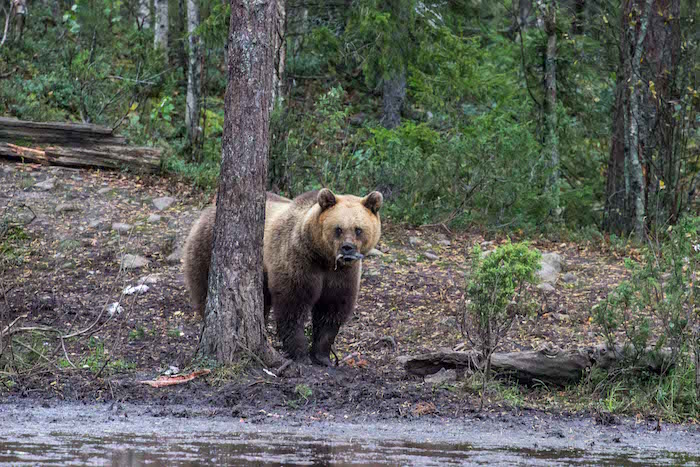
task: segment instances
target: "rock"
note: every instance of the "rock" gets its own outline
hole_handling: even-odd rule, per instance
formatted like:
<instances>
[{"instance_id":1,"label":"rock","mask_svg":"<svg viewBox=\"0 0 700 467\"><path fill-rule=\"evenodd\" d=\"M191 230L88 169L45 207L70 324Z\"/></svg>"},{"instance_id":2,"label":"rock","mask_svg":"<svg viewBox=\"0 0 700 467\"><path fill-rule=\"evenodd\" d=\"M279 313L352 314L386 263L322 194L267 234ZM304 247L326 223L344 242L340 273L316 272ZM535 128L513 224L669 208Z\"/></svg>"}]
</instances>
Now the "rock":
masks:
<instances>
[{"instance_id":1,"label":"rock","mask_svg":"<svg viewBox=\"0 0 700 467\"><path fill-rule=\"evenodd\" d=\"M367 257L380 257L384 256L384 253L379 250L375 248L373 248L367 253Z\"/></svg>"},{"instance_id":2,"label":"rock","mask_svg":"<svg viewBox=\"0 0 700 467\"><path fill-rule=\"evenodd\" d=\"M47 178L47 179L34 185L34 187L44 190L48 191L54 189L55 185L55 178Z\"/></svg>"},{"instance_id":3,"label":"rock","mask_svg":"<svg viewBox=\"0 0 700 467\"><path fill-rule=\"evenodd\" d=\"M480 246L483 248L489 247L490 246L494 244L494 241L483 241L485 242L481 242Z\"/></svg>"},{"instance_id":4,"label":"rock","mask_svg":"<svg viewBox=\"0 0 700 467\"><path fill-rule=\"evenodd\" d=\"M120 315L123 311L123 307L117 302L113 302L113 303L109 305L108 310L107 310L110 317L114 315L115 313Z\"/></svg>"},{"instance_id":5,"label":"rock","mask_svg":"<svg viewBox=\"0 0 700 467\"><path fill-rule=\"evenodd\" d=\"M417 237L411 236L413 237L409 237L409 242L410 246L414 247L422 243L421 239L420 239Z\"/></svg>"},{"instance_id":6,"label":"rock","mask_svg":"<svg viewBox=\"0 0 700 467\"><path fill-rule=\"evenodd\" d=\"M154 205L157 209L161 211L166 209L169 207L176 201L174 197L161 197L157 198L152 201Z\"/></svg>"},{"instance_id":7,"label":"rock","mask_svg":"<svg viewBox=\"0 0 700 467\"><path fill-rule=\"evenodd\" d=\"M457 380L457 375L455 369L448 369L442 368L441 370L434 374L425 377L424 380L426 382L434 385L438 385L450 382L453 382Z\"/></svg>"},{"instance_id":8,"label":"rock","mask_svg":"<svg viewBox=\"0 0 700 467\"><path fill-rule=\"evenodd\" d=\"M124 223L112 223L112 230L114 230L120 233L128 233L132 227L130 224Z\"/></svg>"},{"instance_id":9,"label":"rock","mask_svg":"<svg viewBox=\"0 0 700 467\"><path fill-rule=\"evenodd\" d=\"M143 267L149 264L149 260L141 256L137 255L129 254L125 254L122 259L122 267L125 269L135 269Z\"/></svg>"},{"instance_id":10,"label":"rock","mask_svg":"<svg viewBox=\"0 0 700 467\"><path fill-rule=\"evenodd\" d=\"M549 294L555 291L555 288L550 283L544 282L537 285L538 289L546 294Z\"/></svg>"},{"instance_id":11,"label":"rock","mask_svg":"<svg viewBox=\"0 0 700 467\"><path fill-rule=\"evenodd\" d=\"M161 278L161 274L148 274L150 275L143 276L138 280L138 284L148 284L152 285L157 283Z\"/></svg>"},{"instance_id":12,"label":"rock","mask_svg":"<svg viewBox=\"0 0 700 467\"><path fill-rule=\"evenodd\" d=\"M553 284L557 282L562 266L561 256L556 253L544 253L540 263L541 268L538 272L538 275L541 281L546 283Z\"/></svg>"},{"instance_id":13,"label":"rock","mask_svg":"<svg viewBox=\"0 0 700 467\"><path fill-rule=\"evenodd\" d=\"M181 247L177 247L171 254L167 256L166 261L170 264L176 264L180 263L183 255L183 251Z\"/></svg>"},{"instance_id":14,"label":"rock","mask_svg":"<svg viewBox=\"0 0 700 467\"><path fill-rule=\"evenodd\" d=\"M128 295L138 294L147 292L149 289L148 285L142 284L141 285L133 286L128 286L123 290L123 294Z\"/></svg>"},{"instance_id":15,"label":"rock","mask_svg":"<svg viewBox=\"0 0 700 467\"><path fill-rule=\"evenodd\" d=\"M366 268L363 268L362 273L363 276L368 277L375 277L380 275L381 274L379 270L375 269Z\"/></svg>"},{"instance_id":16,"label":"rock","mask_svg":"<svg viewBox=\"0 0 700 467\"><path fill-rule=\"evenodd\" d=\"M574 273L568 272L562 276L561 280L566 283L571 283L576 282L577 279Z\"/></svg>"},{"instance_id":17,"label":"rock","mask_svg":"<svg viewBox=\"0 0 700 467\"><path fill-rule=\"evenodd\" d=\"M78 205L74 203L68 203L70 202L66 203L60 203L56 208L56 212L63 213L68 212L79 211L80 209Z\"/></svg>"},{"instance_id":18,"label":"rock","mask_svg":"<svg viewBox=\"0 0 700 467\"><path fill-rule=\"evenodd\" d=\"M160 223L162 220L162 216L161 216L157 214L152 214L148 217L147 222L150 223Z\"/></svg>"},{"instance_id":19,"label":"rock","mask_svg":"<svg viewBox=\"0 0 700 467\"><path fill-rule=\"evenodd\" d=\"M442 239L437 241L438 244L444 246L449 246L451 245L451 241L446 239Z\"/></svg>"},{"instance_id":20,"label":"rock","mask_svg":"<svg viewBox=\"0 0 700 467\"><path fill-rule=\"evenodd\" d=\"M101 188L96 192L99 194L105 194L113 190L112 189L111 187L103 187L105 188Z\"/></svg>"},{"instance_id":21,"label":"rock","mask_svg":"<svg viewBox=\"0 0 700 467\"><path fill-rule=\"evenodd\" d=\"M434 254L436 253L428 252L423 253L423 255L424 257L432 261L439 259L438 255Z\"/></svg>"}]
</instances>

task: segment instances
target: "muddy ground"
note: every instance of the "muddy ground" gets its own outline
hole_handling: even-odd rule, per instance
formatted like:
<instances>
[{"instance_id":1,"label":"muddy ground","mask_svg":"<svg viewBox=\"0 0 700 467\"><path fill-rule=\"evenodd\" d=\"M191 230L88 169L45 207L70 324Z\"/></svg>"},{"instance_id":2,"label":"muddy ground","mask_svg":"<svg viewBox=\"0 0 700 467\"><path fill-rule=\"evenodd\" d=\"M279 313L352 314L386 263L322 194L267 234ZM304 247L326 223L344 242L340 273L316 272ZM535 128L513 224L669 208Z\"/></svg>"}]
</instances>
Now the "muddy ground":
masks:
<instances>
[{"instance_id":1,"label":"muddy ground","mask_svg":"<svg viewBox=\"0 0 700 467\"><path fill-rule=\"evenodd\" d=\"M188 305L177 252L196 216L209 201L207 196L171 178L41 166L0 161L0 217L3 221L0 331L13 322L14 340L4 338L0 374L0 400L81 401L207 405L245 419L304 416L308 420L372 417L378 419L404 419L424 416L457 418L476 411L476 391L465 391L460 382L435 386L404 372L396 357L457 346L465 341L460 329L470 249L478 243L487 251L506 239L490 232L451 232L441 227L416 229L385 222L379 249L385 254L365 260L360 300L353 319L341 329L335 350L340 359L352 355L332 370L303 366L302 373L277 379L258 370L238 374L235 368L219 370L184 385L155 389L141 383L174 368L184 373L207 365L194 359L201 323ZM503 350L536 349L546 345L566 349L600 343L591 323L590 310L626 275L621 257L586 245L535 239L532 244L542 251L557 252L563 257L570 282L559 281L551 294L540 296L537 314L514 325L504 344ZM523 400L514 405L500 400L489 406L492 413L521 413ZM148 261L143 267L123 269L123 254L136 254ZM147 278L148 292L125 295L124 290ZM153 202L160 197L173 197L175 202L161 211Z\"/></svg>"},{"instance_id":2,"label":"muddy ground","mask_svg":"<svg viewBox=\"0 0 700 467\"><path fill-rule=\"evenodd\" d=\"M189 405L158 407L111 402L92 404L23 401L17 404L0 404L0 463L21 464L193 465L210 464L237 465L474 465L670 465L696 465L700 460L700 432L696 426L665 426L659 431L656 424L627 421L614 426L599 426L588 417L551 415L540 413L470 415L457 419L442 417L425 417L400 423L381 421L365 416L314 421L301 417L283 418L267 417L260 421L231 418L227 411Z\"/></svg>"}]
</instances>

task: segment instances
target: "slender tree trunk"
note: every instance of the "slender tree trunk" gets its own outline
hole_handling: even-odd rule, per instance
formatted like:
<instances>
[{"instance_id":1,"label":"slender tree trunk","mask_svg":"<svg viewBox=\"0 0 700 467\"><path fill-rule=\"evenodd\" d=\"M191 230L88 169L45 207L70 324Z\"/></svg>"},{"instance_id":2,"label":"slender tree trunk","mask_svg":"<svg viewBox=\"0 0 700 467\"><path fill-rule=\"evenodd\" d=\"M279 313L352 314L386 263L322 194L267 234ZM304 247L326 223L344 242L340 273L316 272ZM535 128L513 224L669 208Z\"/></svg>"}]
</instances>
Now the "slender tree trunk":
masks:
<instances>
[{"instance_id":1,"label":"slender tree trunk","mask_svg":"<svg viewBox=\"0 0 700 467\"><path fill-rule=\"evenodd\" d=\"M556 105L557 97L556 69L557 49L556 23L556 1L538 3L544 30L547 36L547 43L545 61L544 89L545 93L544 105L545 121L545 137L544 150L550 162L550 171L549 184L553 214L556 221L560 220L561 216L560 199L560 163L558 137Z\"/></svg>"},{"instance_id":2,"label":"slender tree trunk","mask_svg":"<svg viewBox=\"0 0 700 467\"><path fill-rule=\"evenodd\" d=\"M157 49L163 50L167 60L169 23L168 21L169 15L169 9L168 0L154 0L155 19L154 34L154 48Z\"/></svg>"},{"instance_id":3,"label":"slender tree trunk","mask_svg":"<svg viewBox=\"0 0 700 467\"><path fill-rule=\"evenodd\" d=\"M264 333L263 264L262 260L266 194L265 190L269 144L269 117L272 95L272 78L274 73L273 42L275 0L263 0L251 2L243 0L231 0L231 16L228 53L228 83L225 99L225 118L221 167L214 234L214 244L209 276L209 284L206 308L206 320L200 346L201 351L223 363L232 363L241 351L264 363L270 363L275 357Z\"/></svg>"},{"instance_id":4,"label":"slender tree trunk","mask_svg":"<svg viewBox=\"0 0 700 467\"><path fill-rule=\"evenodd\" d=\"M632 87L630 103L628 132L629 146L630 189L629 193L634 211L634 231L639 239L645 238L645 189L643 169L640 157L644 154L640 154L639 124L642 117L640 111L641 89L642 83L640 69L644 48L644 40L647 33L651 8L653 0L645 0L639 21L639 28L637 32L636 21L629 21L628 26L629 34L632 39L630 43L634 44L634 48L629 66L629 82Z\"/></svg>"},{"instance_id":5,"label":"slender tree trunk","mask_svg":"<svg viewBox=\"0 0 700 467\"><path fill-rule=\"evenodd\" d=\"M274 56L273 93L273 104L284 99L284 75L286 60L286 4L285 0L276 0L276 4L275 13L276 13L275 28L273 34Z\"/></svg>"},{"instance_id":6,"label":"slender tree trunk","mask_svg":"<svg viewBox=\"0 0 700 467\"><path fill-rule=\"evenodd\" d=\"M532 0L518 0L518 24L519 28L523 31L527 29L530 25L530 18L532 10Z\"/></svg>"},{"instance_id":7,"label":"slender tree trunk","mask_svg":"<svg viewBox=\"0 0 700 467\"><path fill-rule=\"evenodd\" d=\"M382 84L383 94L383 99L381 123L386 129L393 129L400 125L401 119L401 114L406 94L406 72L404 68L400 70L395 70L389 77L384 79Z\"/></svg>"},{"instance_id":8,"label":"slender tree trunk","mask_svg":"<svg viewBox=\"0 0 700 467\"><path fill-rule=\"evenodd\" d=\"M137 19L139 28L148 29L151 27L151 21L152 17L150 11L150 0L138 0L138 10Z\"/></svg>"},{"instance_id":9,"label":"slender tree trunk","mask_svg":"<svg viewBox=\"0 0 700 467\"><path fill-rule=\"evenodd\" d=\"M193 160L199 160L197 152L200 131L199 127L201 84L201 52L200 39L195 30L199 27L200 20L198 0L187 0L187 27L189 48L188 61L188 73L186 103L186 111L185 120L189 145L192 151Z\"/></svg>"}]
</instances>

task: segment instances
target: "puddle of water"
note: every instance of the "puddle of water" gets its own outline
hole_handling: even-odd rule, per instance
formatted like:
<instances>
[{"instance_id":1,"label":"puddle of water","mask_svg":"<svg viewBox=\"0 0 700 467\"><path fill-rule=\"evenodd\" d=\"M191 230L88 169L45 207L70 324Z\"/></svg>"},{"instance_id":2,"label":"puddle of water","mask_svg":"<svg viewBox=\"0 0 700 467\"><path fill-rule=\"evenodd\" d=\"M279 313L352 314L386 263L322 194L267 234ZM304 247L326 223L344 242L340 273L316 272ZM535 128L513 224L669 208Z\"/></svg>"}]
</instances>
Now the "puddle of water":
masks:
<instances>
[{"instance_id":1,"label":"puddle of water","mask_svg":"<svg viewBox=\"0 0 700 467\"><path fill-rule=\"evenodd\" d=\"M16 465L117 465L186 466L203 464L264 466L271 465L465 465L593 465L698 465L700 457L664 452L590 453L577 449L535 449L480 447L464 443L438 443L383 439L376 441L360 437L336 438L264 432L222 432L169 433L164 436L127 433L107 433L103 436L92 436L84 433L54 432L43 434L24 434L12 438L0 436L0 463Z\"/></svg>"}]
</instances>

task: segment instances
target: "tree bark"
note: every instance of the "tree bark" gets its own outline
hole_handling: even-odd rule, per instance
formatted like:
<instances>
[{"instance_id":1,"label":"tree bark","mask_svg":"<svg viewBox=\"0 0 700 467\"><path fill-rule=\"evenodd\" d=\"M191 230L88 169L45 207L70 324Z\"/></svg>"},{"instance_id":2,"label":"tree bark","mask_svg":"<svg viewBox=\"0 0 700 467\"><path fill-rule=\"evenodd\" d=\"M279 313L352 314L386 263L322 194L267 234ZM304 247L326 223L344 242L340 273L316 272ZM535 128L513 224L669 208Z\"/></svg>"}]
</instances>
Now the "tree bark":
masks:
<instances>
[{"instance_id":1,"label":"tree bark","mask_svg":"<svg viewBox=\"0 0 700 467\"><path fill-rule=\"evenodd\" d=\"M401 114L406 94L406 73L405 69L393 71L391 75L383 80L382 86L383 88L383 101L381 123L385 128L390 129L398 127L401 122Z\"/></svg>"},{"instance_id":2,"label":"tree bark","mask_svg":"<svg viewBox=\"0 0 700 467\"><path fill-rule=\"evenodd\" d=\"M168 44L168 39L169 25L168 20L169 16L168 5L168 0L154 0L155 19L154 38L154 49L164 51L167 60Z\"/></svg>"},{"instance_id":3,"label":"tree bark","mask_svg":"<svg viewBox=\"0 0 700 467\"><path fill-rule=\"evenodd\" d=\"M139 28L148 29L151 27L151 21L152 17L150 11L150 0L138 0L138 12L137 19Z\"/></svg>"},{"instance_id":4,"label":"tree bark","mask_svg":"<svg viewBox=\"0 0 700 467\"><path fill-rule=\"evenodd\" d=\"M642 116L640 112L641 89L642 83L640 72L640 67L644 49L644 40L647 33L652 4L654 0L646 0L639 20L639 30L636 32L636 22L629 21L628 28L634 47L630 63L628 76L632 89L630 104L628 134L629 142L630 194L634 211L634 230L637 238L644 239L646 234L645 223L645 188L643 171L640 157L644 154L640 154L639 125Z\"/></svg>"},{"instance_id":5,"label":"tree bark","mask_svg":"<svg viewBox=\"0 0 700 467\"><path fill-rule=\"evenodd\" d=\"M547 43L545 59L545 69L544 82L545 98L544 102L545 134L544 151L550 162L550 171L549 184L552 209L555 221L561 220L560 193L560 163L558 137L556 105L557 97L556 67L557 51L556 21L556 1L538 3L544 30L547 36Z\"/></svg>"},{"instance_id":6,"label":"tree bark","mask_svg":"<svg viewBox=\"0 0 700 467\"><path fill-rule=\"evenodd\" d=\"M518 25L521 31L525 30L529 27L530 23L530 17L532 9L532 0L518 0Z\"/></svg>"},{"instance_id":7,"label":"tree bark","mask_svg":"<svg viewBox=\"0 0 700 467\"><path fill-rule=\"evenodd\" d=\"M260 0L253 2L242 0L231 0L231 16L228 52L228 83L225 99L225 118L221 167L214 234L214 245L210 268L205 324L199 350L223 363L232 363L241 351L264 363L270 363L275 356L266 338L264 329L263 264L262 259L265 210L265 190L269 144L269 118L272 96L274 9L276 4L275 0Z\"/></svg>"},{"instance_id":8,"label":"tree bark","mask_svg":"<svg viewBox=\"0 0 700 467\"><path fill-rule=\"evenodd\" d=\"M276 13L273 35L274 55L273 93L273 107L276 102L283 100L284 96L284 76L286 61L286 4L285 0L276 0L275 14Z\"/></svg>"},{"instance_id":9,"label":"tree bark","mask_svg":"<svg viewBox=\"0 0 700 467\"><path fill-rule=\"evenodd\" d=\"M200 133L199 123L200 111L201 77L201 54L200 39L196 32L200 22L199 6L196 0L187 0L187 26L189 50L188 57L188 64L186 104L186 109L185 120L189 145L192 152L193 160L199 160L197 152L199 146L198 141Z\"/></svg>"}]
</instances>

